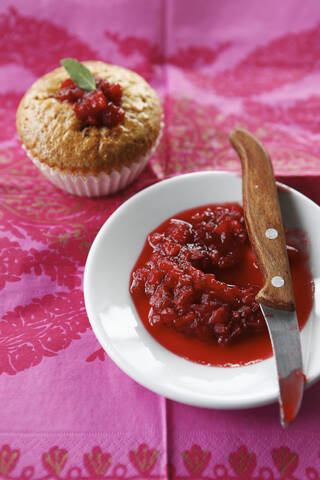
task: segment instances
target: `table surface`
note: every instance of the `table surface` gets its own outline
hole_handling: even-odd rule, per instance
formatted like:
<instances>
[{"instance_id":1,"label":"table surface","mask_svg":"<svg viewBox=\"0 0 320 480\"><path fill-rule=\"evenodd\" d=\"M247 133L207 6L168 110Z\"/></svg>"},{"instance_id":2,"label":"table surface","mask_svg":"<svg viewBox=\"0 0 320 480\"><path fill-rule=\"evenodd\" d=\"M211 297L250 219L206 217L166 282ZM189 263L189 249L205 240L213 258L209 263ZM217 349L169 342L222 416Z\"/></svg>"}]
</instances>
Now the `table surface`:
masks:
<instances>
[{"instance_id":1,"label":"table surface","mask_svg":"<svg viewBox=\"0 0 320 480\"><path fill-rule=\"evenodd\" d=\"M320 2L295 0L259 2L251 0L225 1L211 0L127 0L107 1L2 0L0 7L0 123L0 242L1 246L0 311L0 477L14 479L150 478L263 479L320 479L320 385L313 386L306 393L301 411L294 425L285 431L280 428L277 405L240 411L214 411L182 405L152 393L128 378L102 351L90 327L83 302L82 277L88 250L101 225L122 202L146 186L175 174L206 169L240 171L240 164L228 141L228 133L236 126L245 127L260 138L270 152L278 178L320 203L320 93ZM134 184L121 193L98 199L77 198L60 191L44 179L23 152L15 127L15 112L22 95L37 78L59 65L60 58L100 59L131 68L145 77L160 94L165 114L165 130L161 143L149 166Z\"/></svg>"}]
</instances>

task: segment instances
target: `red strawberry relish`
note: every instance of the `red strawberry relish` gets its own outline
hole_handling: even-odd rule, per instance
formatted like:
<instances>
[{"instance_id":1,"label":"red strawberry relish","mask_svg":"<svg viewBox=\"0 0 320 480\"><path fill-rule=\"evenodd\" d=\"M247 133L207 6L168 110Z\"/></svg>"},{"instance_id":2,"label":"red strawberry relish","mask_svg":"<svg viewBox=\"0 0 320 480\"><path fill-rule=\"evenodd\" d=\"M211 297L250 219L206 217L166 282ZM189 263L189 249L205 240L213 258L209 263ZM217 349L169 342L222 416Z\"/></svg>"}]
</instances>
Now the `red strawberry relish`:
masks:
<instances>
[{"instance_id":1,"label":"red strawberry relish","mask_svg":"<svg viewBox=\"0 0 320 480\"><path fill-rule=\"evenodd\" d=\"M55 98L60 101L71 103L77 118L83 122L83 126L93 125L99 127L104 126L110 128L117 126L124 119L125 113L121 108L122 88L119 84L110 84L105 80L98 78L95 79L97 88L93 91L87 91L78 87L70 77L63 81Z\"/></svg>"},{"instance_id":2,"label":"red strawberry relish","mask_svg":"<svg viewBox=\"0 0 320 480\"><path fill-rule=\"evenodd\" d=\"M262 285L262 278L248 240L242 208L238 203L219 205L211 205L185 211L166 221L150 234L132 273L130 291L137 310L146 328L157 341L173 352L196 362L214 365L235 365L251 363L271 356L272 350L265 322L258 304L254 300L256 294ZM313 298L312 281L304 255L294 247L289 247L288 251L293 279L293 284L300 327L304 325L307 320L312 307Z\"/></svg>"}]
</instances>

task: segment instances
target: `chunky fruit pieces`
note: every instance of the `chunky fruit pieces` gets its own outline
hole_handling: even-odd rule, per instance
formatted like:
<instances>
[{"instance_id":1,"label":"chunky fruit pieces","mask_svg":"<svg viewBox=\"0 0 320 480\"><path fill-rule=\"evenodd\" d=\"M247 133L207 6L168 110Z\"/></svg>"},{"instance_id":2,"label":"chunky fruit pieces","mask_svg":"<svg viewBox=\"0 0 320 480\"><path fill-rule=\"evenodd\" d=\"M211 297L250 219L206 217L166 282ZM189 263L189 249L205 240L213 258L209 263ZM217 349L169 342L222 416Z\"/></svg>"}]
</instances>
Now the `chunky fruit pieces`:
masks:
<instances>
[{"instance_id":1,"label":"chunky fruit pieces","mask_svg":"<svg viewBox=\"0 0 320 480\"><path fill-rule=\"evenodd\" d=\"M243 287L228 284L218 280L219 273L237 265L243 257L244 250L249 247L242 209L239 204L226 204L200 209L186 221L171 219L164 231L157 231L150 234L148 240L152 252L146 264L134 271L130 290L134 296L145 295L149 298L150 309L148 319L151 326L165 325L188 336L196 337L201 340L208 340L215 338L219 344L227 344L237 337L248 332L262 331L266 326L258 305L254 300L258 287L253 286Z\"/></svg>"},{"instance_id":2,"label":"chunky fruit pieces","mask_svg":"<svg viewBox=\"0 0 320 480\"><path fill-rule=\"evenodd\" d=\"M92 125L99 127L104 126L110 128L114 127L123 121L125 113L121 108L122 90L120 84L111 84L105 80L96 78L96 89L93 91L86 91L78 87L70 77L62 83L58 92L55 98L60 101L72 103L72 107L76 115L82 122L83 126Z\"/></svg>"}]
</instances>

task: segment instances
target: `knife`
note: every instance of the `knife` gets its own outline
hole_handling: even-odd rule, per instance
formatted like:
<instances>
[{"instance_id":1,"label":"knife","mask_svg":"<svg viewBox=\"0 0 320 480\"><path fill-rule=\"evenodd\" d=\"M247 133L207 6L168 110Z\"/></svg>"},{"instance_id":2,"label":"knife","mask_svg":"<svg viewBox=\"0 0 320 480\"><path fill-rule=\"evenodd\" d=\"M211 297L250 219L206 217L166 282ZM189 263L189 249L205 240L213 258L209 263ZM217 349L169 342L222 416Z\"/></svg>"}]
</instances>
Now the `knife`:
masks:
<instances>
[{"instance_id":1,"label":"knife","mask_svg":"<svg viewBox=\"0 0 320 480\"><path fill-rule=\"evenodd\" d=\"M248 235L265 283L254 299L259 303L267 325L276 362L279 386L280 419L283 427L288 426L295 418L299 410L303 396L305 377L303 373L302 356L299 327L297 320L284 231L278 197L271 160L263 145L251 134L243 129L234 129L230 135L230 142L240 158L242 168L243 186L243 206Z\"/></svg>"}]
</instances>

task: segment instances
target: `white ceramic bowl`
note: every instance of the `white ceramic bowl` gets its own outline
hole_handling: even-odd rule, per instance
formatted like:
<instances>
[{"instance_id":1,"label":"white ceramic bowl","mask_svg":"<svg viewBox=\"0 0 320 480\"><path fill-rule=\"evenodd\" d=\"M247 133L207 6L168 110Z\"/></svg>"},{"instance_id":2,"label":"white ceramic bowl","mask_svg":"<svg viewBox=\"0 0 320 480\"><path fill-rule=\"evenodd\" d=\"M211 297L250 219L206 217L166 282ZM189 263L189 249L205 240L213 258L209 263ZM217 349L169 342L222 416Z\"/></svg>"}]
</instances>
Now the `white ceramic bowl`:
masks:
<instances>
[{"instance_id":1,"label":"white ceramic bowl","mask_svg":"<svg viewBox=\"0 0 320 480\"><path fill-rule=\"evenodd\" d=\"M278 399L278 387L274 357L252 365L230 368L206 366L188 361L170 352L155 341L145 329L135 309L129 293L129 280L131 271L143 247L147 234L172 215L190 208L207 204L242 201L242 181L239 175L222 172L202 172L179 176L161 182L142 191L125 202L106 222L98 234L91 248L86 265L84 279L84 290L86 307L93 330L105 351L122 370L139 383L157 393L177 401L197 406L226 409L251 407L269 403ZM310 385L320 377L320 315L319 300L320 256L318 246L320 234L320 208L310 200L293 189L286 187L280 189L279 194L285 228L299 228L307 232L310 240L310 263L315 284L315 295L314 308L302 333L302 343L305 372Z\"/></svg>"}]
</instances>

